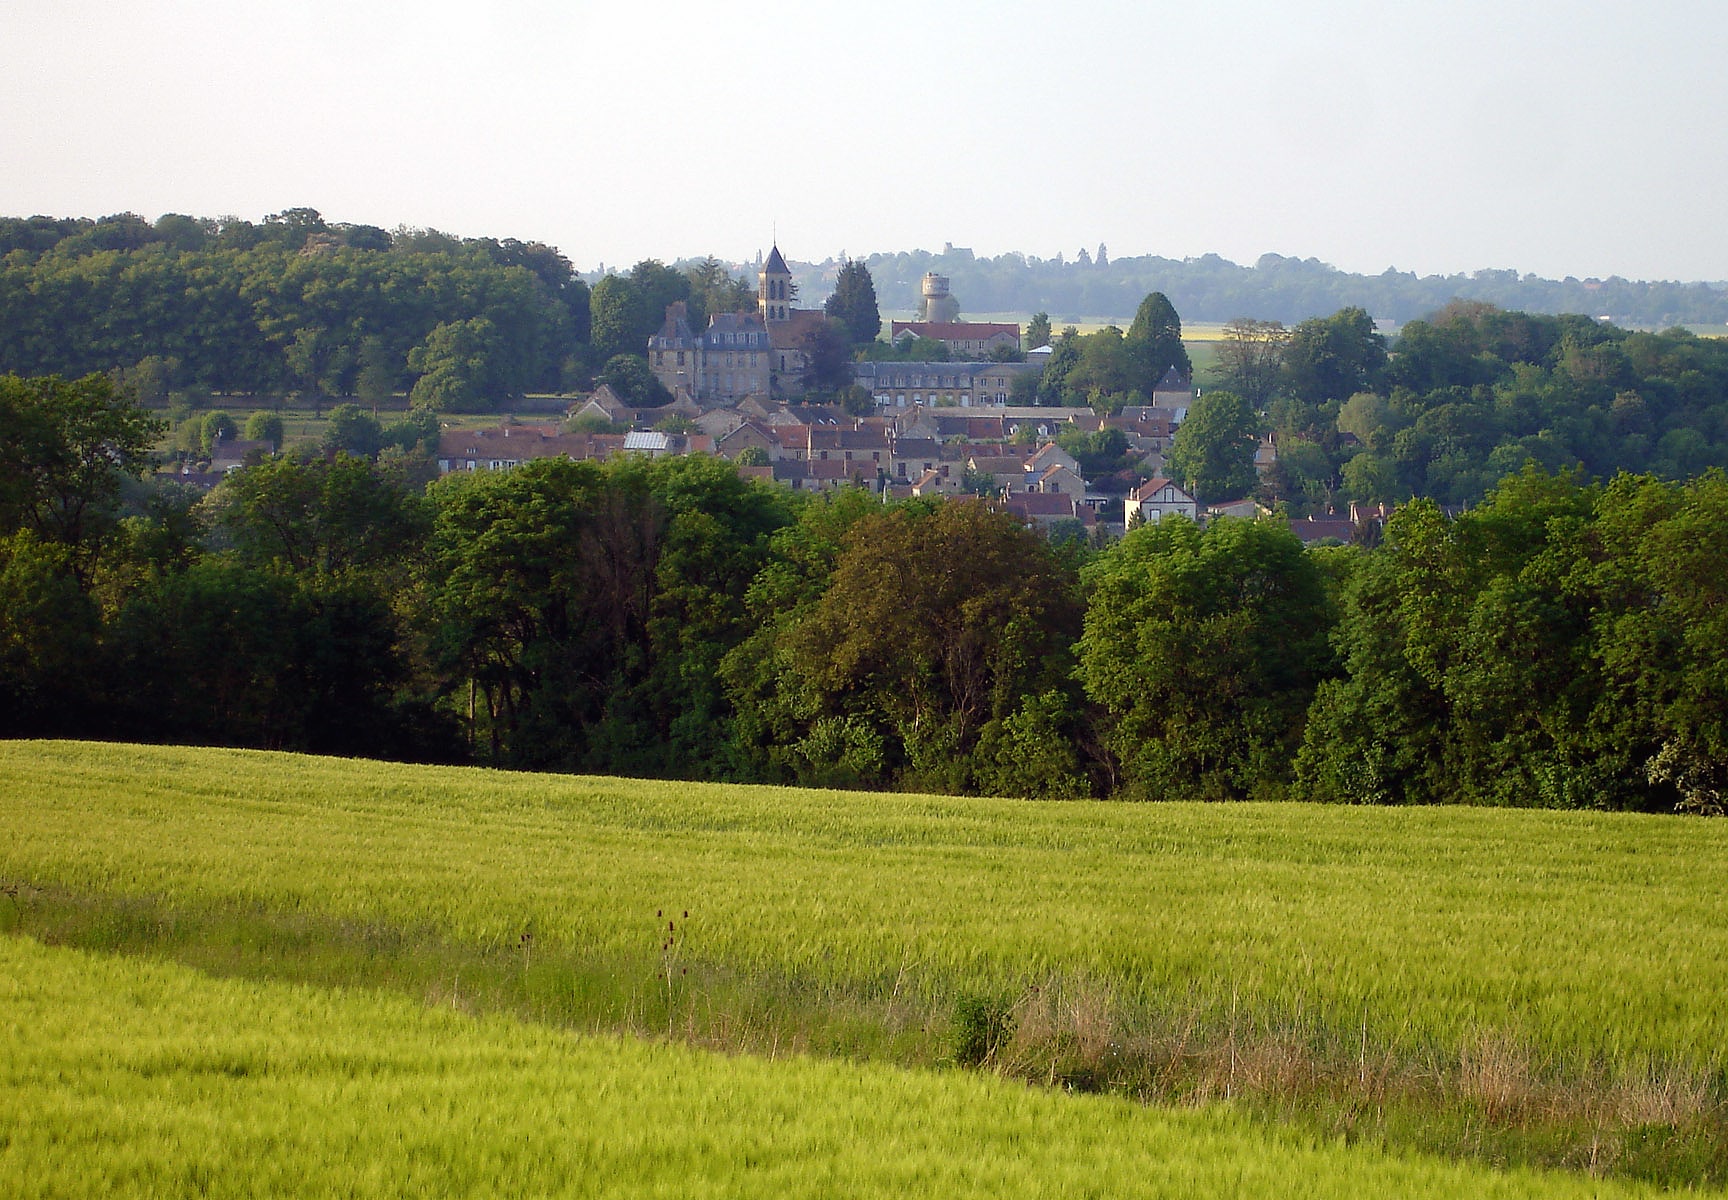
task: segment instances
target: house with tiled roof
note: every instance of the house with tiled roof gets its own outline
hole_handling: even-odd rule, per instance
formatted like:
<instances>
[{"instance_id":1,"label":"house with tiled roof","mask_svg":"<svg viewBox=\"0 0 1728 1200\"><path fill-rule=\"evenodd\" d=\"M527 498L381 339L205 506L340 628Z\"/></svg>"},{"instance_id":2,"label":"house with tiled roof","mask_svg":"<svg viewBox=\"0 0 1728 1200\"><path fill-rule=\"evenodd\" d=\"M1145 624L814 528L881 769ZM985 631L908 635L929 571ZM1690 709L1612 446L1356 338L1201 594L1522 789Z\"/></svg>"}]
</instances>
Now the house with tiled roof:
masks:
<instances>
[{"instance_id":1,"label":"house with tiled roof","mask_svg":"<svg viewBox=\"0 0 1728 1200\"><path fill-rule=\"evenodd\" d=\"M935 468L927 470L911 483L911 494L918 497L937 495L951 496L960 493L961 483L959 472L949 470L947 466L939 463Z\"/></svg>"},{"instance_id":2,"label":"house with tiled roof","mask_svg":"<svg viewBox=\"0 0 1728 1200\"><path fill-rule=\"evenodd\" d=\"M492 429L448 430L441 432L436 461L442 474L457 471L508 470L529 461L552 457L565 457L577 460L602 459L624 452L626 436L613 434L570 434L543 427L503 425Z\"/></svg>"},{"instance_id":3,"label":"house with tiled roof","mask_svg":"<svg viewBox=\"0 0 1728 1200\"><path fill-rule=\"evenodd\" d=\"M602 384L580 403L572 406L568 415L572 417L593 416L619 424L632 424L636 419L636 409L628 404L607 384Z\"/></svg>"},{"instance_id":4,"label":"house with tiled roof","mask_svg":"<svg viewBox=\"0 0 1728 1200\"><path fill-rule=\"evenodd\" d=\"M1035 526L1048 527L1062 520L1077 520L1089 530L1097 523L1096 511L1077 497L1056 492L1028 492L1010 495L1003 503L1007 511L1018 516Z\"/></svg>"},{"instance_id":5,"label":"house with tiled roof","mask_svg":"<svg viewBox=\"0 0 1728 1200\"><path fill-rule=\"evenodd\" d=\"M716 439L716 453L725 458L734 459L748 447L756 447L766 453L770 461L776 461L787 456L785 446L774 430L755 421L744 421L727 433Z\"/></svg>"},{"instance_id":6,"label":"house with tiled roof","mask_svg":"<svg viewBox=\"0 0 1728 1200\"><path fill-rule=\"evenodd\" d=\"M902 481L914 481L920 478L927 472L937 469L942 463L940 444L933 438L897 436L892 440L889 461L889 474L892 479Z\"/></svg>"},{"instance_id":7,"label":"house with tiled roof","mask_svg":"<svg viewBox=\"0 0 1728 1200\"><path fill-rule=\"evenodd\" d=\"M1178 425L1185 419L1194 395L1191 377L1184 375L1176 367L1170 366L1155 386L1152 397L1153 406L1170 409L1173 425Z\"/></svg>"},{"instance_id":8,"label":"house with tiled roof","mask_svg":"<svg viewBox=\"0 0 1728 1200\"><path fill-rule=\"evenodd\" d=\"M1028 471L1025 490L1033 493L1066 495L1077 500L1083 499L1087 491L1087 483L1077 470L1060 463L1052 463L1040 471Z\"/></svg>"},{"instance_id":9,"label":"house with tiled roof","mask_svg":"<svg viewBox=\"0 0 1728 1200\"><path fill-rule=\"evenodd\" d=\"M960 359L977 360L987 359L996 350L1018 351L1020 346L1020 328L1019 324L951 321L907 321L893 320L890 324L890 340L896 344L909 339L921 337L940 342L948 348L950 354Z\"/></svg>"},{"instance_id":10,"label":"house with tiled roof","mask_svg":"<svg viewBox=\"0 0 1728 1200\"><path fill-rule=\"evenodd\" d=\"M1079 461L1053 441L1044 443L1027 458L1028 469L1042 472L1051 466L1058 465L1064 466L1078 474L1080 467Z\"/></svg>"},{"instance_id":11,"label":"house with tiled roof","mask_svg":"<svg viewBox=\"0 0 1728 1200\"><path fill-rule=\"evenodd\" d=\"M1194 497L1173 481L1163 477L1157 477L1132 490L1124 502L1126 524L1131 527L1138 521L1145 523L1155 522L1166 516L1181 515L1192 521L1199 521L1199 507Z\"/></svg>"}]
</instances>

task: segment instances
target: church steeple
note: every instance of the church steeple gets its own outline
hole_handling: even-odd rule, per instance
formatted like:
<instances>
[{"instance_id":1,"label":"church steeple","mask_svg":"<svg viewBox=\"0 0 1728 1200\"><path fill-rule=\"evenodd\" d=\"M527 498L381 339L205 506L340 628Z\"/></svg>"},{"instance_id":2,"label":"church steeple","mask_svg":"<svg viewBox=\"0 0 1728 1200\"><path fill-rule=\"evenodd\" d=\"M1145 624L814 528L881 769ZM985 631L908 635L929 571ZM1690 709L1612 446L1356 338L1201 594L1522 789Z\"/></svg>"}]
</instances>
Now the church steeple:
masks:
<instances>
[{"instance_id":1,"label":"church steeple","mask_svg":"<svg viewBox=\"0 0 1728 1200\"><path fill-rule=\"evenodd\" d=\"M765 322L781 322L789 319L793 294L792 275L775 243L759 275L759 308Z\"/></svg>"}]
</instances>

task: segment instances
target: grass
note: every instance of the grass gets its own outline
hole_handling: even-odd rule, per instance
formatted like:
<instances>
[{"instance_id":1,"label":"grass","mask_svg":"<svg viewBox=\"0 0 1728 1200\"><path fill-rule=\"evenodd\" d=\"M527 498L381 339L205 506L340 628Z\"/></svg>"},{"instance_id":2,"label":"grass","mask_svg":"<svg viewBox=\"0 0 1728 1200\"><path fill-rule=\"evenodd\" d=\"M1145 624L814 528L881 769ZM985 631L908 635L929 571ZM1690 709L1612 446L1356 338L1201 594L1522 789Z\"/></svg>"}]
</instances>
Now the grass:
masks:
<instances>
[{"instance_id":1,"label":"grass","mask_svg":"<svg viewBox=\"0 0 1728 1200\"><path fill-rule=\"evenodd\" d=\"M179 957L223 973L327 982L358 980L584 1028L610 1028L767 1052L783 1047L919 1064L968 1059L1019 1079L1196 1103L1221 1099L1320 1131L1505 1161L1565 1164L1686 1182L1728 1177L1722 1096L1728 972L1728 825L1626 815L1478 810L1075 804L832 793L406 767L247 752L45 743L0 744L0 874L18 893L0 901L0 924L67 943Z\"/></svg>"},{"instance_id":2,"label":"grass","mask_svg":"<svg viewBox=\"0 0 1728 1200\"><path fill-rule=\"evenodd\" d=\"M498 1018L477 1018L384 993L212 980L186 968L49 949L26 939L0 937L0 1190L9 1196L498 1195L809 1197L1062 1195L1124 1197L1615 1197L1651 1194L1634 1186L1523 1171L1509 1173L1264 1130L1220 1108L1167 1113L1108 1097L1072 1097L966 1073L916 1073L814 1060L725 1057L627 1039L574 1036Z\"/></svg>"}]
</instances>

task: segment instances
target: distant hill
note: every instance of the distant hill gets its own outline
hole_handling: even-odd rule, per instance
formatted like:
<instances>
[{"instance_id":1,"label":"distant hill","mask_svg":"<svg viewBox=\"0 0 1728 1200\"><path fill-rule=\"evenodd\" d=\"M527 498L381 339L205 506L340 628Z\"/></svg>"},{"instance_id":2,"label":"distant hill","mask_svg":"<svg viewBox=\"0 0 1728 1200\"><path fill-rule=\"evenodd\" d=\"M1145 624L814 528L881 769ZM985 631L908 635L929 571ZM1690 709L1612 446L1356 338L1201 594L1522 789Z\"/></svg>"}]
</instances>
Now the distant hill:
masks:
<instances>
[{"instance_id":1,"label":"distant hill","mask_svg":"<svg viewBox=\"0 0 1728 1200\"><path fill-rule=\"evenodd\" d=\"M1151 255L1109 260L1107 264L1037 259L1013 253L983 258L957 246L939 254L925 251L870 254L866 259L883 309L908 309L918 305L920 279L930 270L948 276L965 312L1047 312L1055 323L1084 316L1115 317L1127 323L1146 294L1161 290L1186 321L1219 322L1242 316L1291 323L1357 305L1379 319L1401 323L1424 316L1456 298L1483 300L1507 309L1548 314L1581 313L1639 329L1728 322L1728 285L1720 283L1578 279L1551 280L1506 269L1424 276L1391 270L1373 276L1345 272L1317 260L1264 255L1251 266L1237 265L1215 254L1180 261ZM823 265L811 268L802 282L806 296L823 295Z\"/></svg>"}]
</instances>

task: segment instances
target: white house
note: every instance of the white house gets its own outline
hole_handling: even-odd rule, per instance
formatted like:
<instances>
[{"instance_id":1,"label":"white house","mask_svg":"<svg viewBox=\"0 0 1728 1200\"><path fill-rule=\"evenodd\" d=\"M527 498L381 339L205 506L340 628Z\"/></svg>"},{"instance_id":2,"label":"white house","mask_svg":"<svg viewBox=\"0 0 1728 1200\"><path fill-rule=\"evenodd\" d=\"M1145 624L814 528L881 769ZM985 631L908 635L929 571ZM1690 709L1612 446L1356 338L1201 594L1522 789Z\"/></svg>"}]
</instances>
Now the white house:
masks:
<instances>
[{"instance_id":1,"label":"white house","mask_svg":"<svg viewBox=\"0 0 1728 1200\"><path fill-rule=\"evenodd\" d=\"M1174 482L1162 477L1157 477L1134 489L1125 500L1125 520L1131 528L1137 515L1143 523L1155 522L1168 515L1181 515L1197 522L1199 509L1195 498Z\"/></svg>"}]
</instances>

